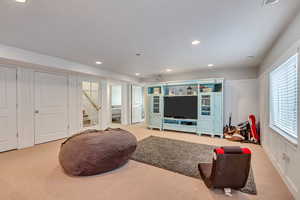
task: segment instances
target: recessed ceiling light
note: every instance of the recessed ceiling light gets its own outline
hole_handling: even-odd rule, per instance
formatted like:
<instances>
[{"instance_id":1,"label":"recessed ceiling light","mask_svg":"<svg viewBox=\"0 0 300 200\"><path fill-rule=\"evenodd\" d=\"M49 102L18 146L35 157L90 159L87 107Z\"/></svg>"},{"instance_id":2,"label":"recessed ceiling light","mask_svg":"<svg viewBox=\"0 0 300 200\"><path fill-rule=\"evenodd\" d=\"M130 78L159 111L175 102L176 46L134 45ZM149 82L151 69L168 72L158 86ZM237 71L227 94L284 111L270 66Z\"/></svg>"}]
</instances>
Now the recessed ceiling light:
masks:
<instances>
[{"instance_id":1,"label":"recessed ceiling light","mask_svg":"<svg viewBox=\"0 0 300 200\"><path fill-rule=\"evenodd\" d=\"M101 61L97 61L95 62L97 65L101 65L103 63Z\"/></svg>"},{"instance_id":2,"label":"recessed ceiling light","mask_svg":"<svg viewBox=\"0 0 300 200\"><path fill-rule=\"evenodd\" d=\"M166 72L171 72L172 70L173 69L168 69L170 68L166 69Z\"/></svg>"},{"instance_id":3,"label":"recessed ceiling light","mask_svg":"<svg viewBox=\"0 0 300 200\"><path fill-rule=\"evenodd\" d=\"M200 44L200 41L198 40L194 40L193 42L192 40L192 45L196 45Z\"/></svg>"},{"instance_id":4,"label":"recessed ceiling light","mask_svg":"<svg viewBox=\"0 0 300 200\"><path fill-rule=\"evenodd\" d=\"M140 76L140 73L135 73L136 76Z\"/></svg>"},{"instance_id":5,"label":"recessed ceiling light","mask_svg":"<svg viewBox=\"0 0 300 200\"><path fill-rule=\"evenodd\" d=\"M273 5L280 2L279 1L279 0L265 0L263 1L264 5Z\"/></svg>"},{"instance_id":6,"label":"recessed ceiling light","mask_svg":"<svg viewBox=\"0 0 300 200\"><path fill-rule=\"evenodd\" d=\"M208 64L208 67L213 67L215 65L213 64Z\"/></svg>"},{"instance_id":7,"label":"recessed ceiling light","mask_svg":"<svg viewBox=\"0 0 300 200\"><path fill-rule=\"evenodd\" d=\"M16 2L21 3L26 3L26 0L15 0Z\"/></svg>"}]
</instances>

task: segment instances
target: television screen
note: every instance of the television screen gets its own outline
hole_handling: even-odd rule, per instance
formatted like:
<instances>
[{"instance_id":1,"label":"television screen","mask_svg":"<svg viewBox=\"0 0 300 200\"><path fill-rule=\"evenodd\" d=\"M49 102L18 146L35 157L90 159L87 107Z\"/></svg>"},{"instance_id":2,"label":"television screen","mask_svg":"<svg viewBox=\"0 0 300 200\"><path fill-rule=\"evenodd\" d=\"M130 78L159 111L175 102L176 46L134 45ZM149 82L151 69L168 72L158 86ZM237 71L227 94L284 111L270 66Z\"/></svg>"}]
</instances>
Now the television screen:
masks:
<instances>
[{"instance_id":1,"label":"television screen","mask_svg":"<svg viewBox=\"0 0 300 200\"><path fill-rule=\"evenodd\" d=\"M176 118L181 119L197 119L198 111L197 113L198 107L198 103L197 96L174 96L172 97L164 97L164 117Z\"/></svg>"}]
</instances>

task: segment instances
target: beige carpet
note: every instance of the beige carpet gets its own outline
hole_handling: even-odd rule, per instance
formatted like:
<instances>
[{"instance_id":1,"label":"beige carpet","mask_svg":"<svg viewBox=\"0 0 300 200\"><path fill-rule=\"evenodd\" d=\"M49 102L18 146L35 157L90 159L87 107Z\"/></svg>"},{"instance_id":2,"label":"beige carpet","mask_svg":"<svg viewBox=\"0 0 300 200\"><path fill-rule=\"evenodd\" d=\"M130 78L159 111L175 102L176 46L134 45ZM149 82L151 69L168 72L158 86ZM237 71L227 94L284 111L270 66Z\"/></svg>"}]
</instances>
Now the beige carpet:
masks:
<instances>
[{"instance_id":1,"label":"beige carpet","mask_svg":"<svg viewBox=\"0 0 300 200\"><path fill-rule=\"evenodd\" d=\"M232 198L227 197L219 190L212 191L207 189L202 181L186 176L133 161L131 161L123 167L112 172L96 176L88 177L70 177L64 174L58 163L57 155L61 141L56 141L21 150L0 153L0 200L116 200L166 200L170 199L175 200L208 200L231 199L288 200L293 199L290 193L261 147L250 144L242 145L249 147L253 152L252 166L258 191L258 195L249 195L239 192L234 192ZM212 138L174 132L164 132L148 130L145 127L136 125L137 126L123 127L135 134L139 140L140 139L153 135L161 137L165 137L206 144L221 145L228 145L237 144L221 139Z\"/></svg>"}]
</instances>

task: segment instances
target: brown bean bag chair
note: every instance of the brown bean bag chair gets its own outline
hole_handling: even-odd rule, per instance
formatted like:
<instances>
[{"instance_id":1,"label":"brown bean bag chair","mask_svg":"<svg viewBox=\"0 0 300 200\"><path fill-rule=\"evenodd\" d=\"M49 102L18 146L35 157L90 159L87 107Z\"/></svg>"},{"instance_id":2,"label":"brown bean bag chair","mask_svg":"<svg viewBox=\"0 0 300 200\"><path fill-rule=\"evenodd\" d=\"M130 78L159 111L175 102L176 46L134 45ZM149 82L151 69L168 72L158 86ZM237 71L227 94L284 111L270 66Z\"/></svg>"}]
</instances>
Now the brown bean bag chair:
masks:
<instances>
[{"instance_id":1,"label":"brown bean bag chair","mask_svg":"<svg viewBox=\"0 0 300 200\"><path fill-rule=\"evenodd\" d=\"M65 141L61 146L59 154L59 161L62 167L67 174L77 176L84 176L93 175L109 171L117 168L125 164L135 150L137 145L137 141L134 135L125 130L119 129L108 129L104 131L94 130L88 130L78 134L72 136Z\"/></svg>"}]
</instances>

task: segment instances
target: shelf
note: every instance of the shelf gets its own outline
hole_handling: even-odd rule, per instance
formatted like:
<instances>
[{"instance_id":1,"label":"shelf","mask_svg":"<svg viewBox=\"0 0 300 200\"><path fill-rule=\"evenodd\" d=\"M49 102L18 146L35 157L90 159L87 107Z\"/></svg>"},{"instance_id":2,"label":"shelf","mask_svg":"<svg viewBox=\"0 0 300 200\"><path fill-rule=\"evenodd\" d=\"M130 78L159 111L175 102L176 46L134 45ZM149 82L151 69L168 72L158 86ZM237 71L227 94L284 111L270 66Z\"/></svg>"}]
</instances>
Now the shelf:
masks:
<instances>
[{"instance_id":1,"label":"shelf","mask_svg":"<svg viewBox=\"0 0 300 200\"><path fill-rule=\"evenodd\" d=\"M166 120L170 120L183 121L197 121L197 119L185 119L173 118L165 117L162 119Z\"/></svg>"},{"instance_id":2,"label":"shelf","mask_svg":"<svg viewBox=\"0 0 300 200\"><path fill-rule=\"evenodd\" d=\"M197 96L198 94L198 84L181 84L179 85L167 85L162 88L164 88L163 92L165 96Z\"/></svg>"},{"instance_id":3,"label":"shelf","mask_svg":"<svg viewBox=\"0 0 300 200\"><path fill-rule=\"evenodd\" d=\"M168 118L164 118L163 123L163 129L170 130L180 131L187 132L191 132L196 133L197 129L197 120L192 120L178 119Z\"/></svg>"},{"instance_id":4,"label":"shelf","mask_svg":"<svg viewBox=\"0 0 300 200\"><path fill-rule=\"evenodd\" d=\"M148 87L148 95L161 95L162 93L162 91L161 86L154 86L152 87Z\"/></svg>"},{"instance_id":5,"label":"shelf","mask_svg":"<svg viewBox=\"0 0 300 200\"><path fill-rule=\"evenodd\" d=\"M200 91L200 93L207 93L222 92L222 83L210 83L206 84L201 84L199 85Z\"/></svg>"},{"instance_id":6,"label":"shelf","mask_svg":"<svg viewBox=\"0 0 300 200\"><path fill-rule=\"evenodd\" d=\"M199 96L197 95L164 95L164 97L179 97L192 96Z\"/></svg>"}]
</instances>

